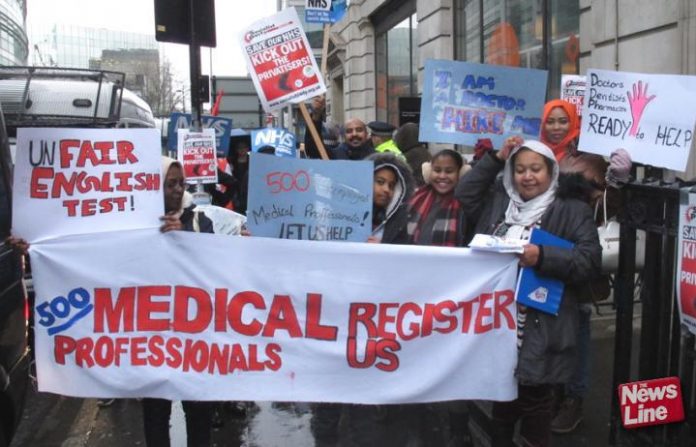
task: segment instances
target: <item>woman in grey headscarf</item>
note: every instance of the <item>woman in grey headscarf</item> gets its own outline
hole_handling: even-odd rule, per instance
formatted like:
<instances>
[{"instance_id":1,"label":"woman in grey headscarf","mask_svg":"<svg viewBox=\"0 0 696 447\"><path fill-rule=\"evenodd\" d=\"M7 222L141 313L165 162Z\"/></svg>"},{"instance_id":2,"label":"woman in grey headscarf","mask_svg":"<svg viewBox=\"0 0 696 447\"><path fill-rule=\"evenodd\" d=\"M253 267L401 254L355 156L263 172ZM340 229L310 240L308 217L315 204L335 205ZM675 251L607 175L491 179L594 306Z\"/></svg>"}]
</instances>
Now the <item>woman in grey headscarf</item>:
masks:
<instances>
[{"instance_id":1,"label":"woman in grey headscarf","mask_svg":"<svg viewBox=\"0 0 696 447\"><path fill-rule=\"evenodd\" d=\"M502 150L487 154L458 184L456 194L470 222L475 223L476 232L526 240L533 228L539 228L573 243L572 249L526 243L519 262L521 267L532 267L542 276L558 279L565 283L565 289L557 317L519 304L517 322L519 355L516 376L518 380L518 398L511 402L495 402L493 410L494 446L511 446L515 423L521 419L520 433L527 445L545 446L550 444L550 424L552 417L552 389L554 384L567 382L573 373L576 360L577 306L572 290L600 275L601 251L591 208L582 200L568 195L559 179L559 168L551 148L538 141L512 137L507 139ZM502 181L497 175L503 169Z\"/></svg>"}]
</instances>

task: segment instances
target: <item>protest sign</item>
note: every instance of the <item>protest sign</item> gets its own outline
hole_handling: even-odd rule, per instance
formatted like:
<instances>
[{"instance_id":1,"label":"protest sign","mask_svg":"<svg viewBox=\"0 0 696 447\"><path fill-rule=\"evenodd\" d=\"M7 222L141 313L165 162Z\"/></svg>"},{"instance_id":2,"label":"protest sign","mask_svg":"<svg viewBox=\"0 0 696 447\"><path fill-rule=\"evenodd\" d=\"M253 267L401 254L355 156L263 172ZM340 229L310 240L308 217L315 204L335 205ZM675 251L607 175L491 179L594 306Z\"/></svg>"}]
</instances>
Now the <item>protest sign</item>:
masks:
<instances>
[{"instance_id":1,"label":"protest sign","mask_svg":"<svg viewBox=\"0 0 696 447\"><path fill-rule=\"evenodd\" d=\"M215 134L213 129L203 129L202 132L193 132L187 129L178 129L178 142L177 157L184 169L184 173L187 183L217 183L217 164L215 146Z\"/></svg>"},{"instance_id":2,"label":"protest sign","mask_svg":"<svg viewBox=\"0 0 696 447\"><path fill-rule=\"evenodd\" d=\"M305 0L305 21L308 23L327 23L331 24L340 20L346 12L346 0Z\"/></svg>"},{"instance_id":3,"label":"protest sign","mask_svg":"<svg viewBox=\"0 0 696 447\"><path fill-rule=\"evenodd\" d=\"M585 76L579 75L575 75L563 74L561 77L560 99L567 101L571 104L575 105L578 116L582 116L582 109L586 86L586 80Z\"/></svg>"},{"instance_id":4,"label":"protest sign","mask_svg":"<svg viewBox=\"0 0 696 447\"><path fill-rule=\"evenodd\" d=\"M229 150L230 137L232 126L232 119L216 116L201 115L201 125L203 129L211 128L215 130L216 148L216 155L221 158L226 157ZM175 112L170 115L170 119L167 130L167 147L170 151L174 151L178 148L177 133L177 129L190 129L191 125L191 114Z\"/></svg>"},{"instance_id":5,"label":"protest sign","mask_svg":"<svg viewBox=\"0 0 696 447\"><path fill-rule=\"evenodd\" d=\"M264 109L267 113L292 103L297 103L326 92L325 86L304 31L294 8L288 8L273 16L255 22L241 33L240 40L247 66Z\"/></svg>"},{"instance_id":6,"label":"protest sign","mask_svg":"<svg viewBox=\"0 0 696 447\"><path fill-rule=\"evenodd\" d=\"M516 398L516 306L513 295L518 260L515 256L474 252L468 249L355 243L323 243L250 237L234 237L178 231L163 234L153 229L54 239L30 248L36 292L36 357L39 391L84 397L155 397L180 400L213 400L310 401L377 404L440 401L466 399L509 400ZM452 280L452 266L468 273L465 280Z\"/></svg>"},{"instance_id":7,"label":"protest sign","mask_svg":"<svg viewBox=\"0 0 696 447\"><path fill-rule=\"evenodd\" d=\"M547 71L443 60L427 60L425 65L419 141L474 145L479 138L490 138L495 147L500 147L507 136L515 134L526 138L539 139L541 119L546 92Z\"/></svg>"},{"instance_id":8,"label":"protest sign","mask_svg":"<svg viewBox=\"0 0 696 447\"><path fill-rule=\"evenodd\" d=\"M20 128L17 132L16 162L14 171L13 234L33 243L46 238L82 233L160 227L159 217L164 214L161 171L160 136L156 129L86 129L64 128Z\"/></svg>"},{"instance_id":9,"label":"protest sign","mask_svg":"<svg viewBox=\"0 0 696 447\"><path fill-rule=\"evenodd\" d=\"M288 157L297 158L296 138L294 134L283 128L262 128L251 131L252 145L251 150L256 153L265 146L272 146L275 150L274 155L281 157Z\"/></svg>"},{"instance_id":10,"label":"protest sign","mask_svg":"<svg viewBox=\"0 0 696 447\"><path fill-rule=\"evenodd\" d=\"M681 188L680 195L679 226L678 237L678 253L676 273L676 295L682 324L692 333L696 335L696 192L692 192L690 188Z\"/></svg>"},{"instance_id":11,"label":"protest sign","mask_svg":"<svg viewBox=\"0 0 696 447\"><path fill-rule=\"evenodd\" d=\"M220 206L208 204L197 205L194 210L202 212L213 222L213 230L215 234L232 235L240 235L243 228L246 222L246 216Z\"/></svg>"},{"instance_id":12,"label":"protest sign","mask_svg":"<svg viewBox=\"0 0 696 447\"><path fill-rule=\"evenodd\" d=\"M690 76L646 74L597 70L587 71L587 93L583 108L583 118L578 150L609 156L616 148L624 148L631 154L632 161L681 171L685 170L693 138L694 125L696 121L696 110L689 105L696 103L696 77Z\"/></svg>"},{"instance_id":13,"label":"protest sign","mask_svg":"<svg viewBox=\"0 0 696 447\"><path fill-rule=\"evenodd\" d=\"M249 192L247 215L247 225L254 236L272 237L290 239L350 241L365 242L371 233L372 227L371 213L374 163L366 161L330 161L282 158L252 153L250 157Z\"/></svg>"}]
</instances>

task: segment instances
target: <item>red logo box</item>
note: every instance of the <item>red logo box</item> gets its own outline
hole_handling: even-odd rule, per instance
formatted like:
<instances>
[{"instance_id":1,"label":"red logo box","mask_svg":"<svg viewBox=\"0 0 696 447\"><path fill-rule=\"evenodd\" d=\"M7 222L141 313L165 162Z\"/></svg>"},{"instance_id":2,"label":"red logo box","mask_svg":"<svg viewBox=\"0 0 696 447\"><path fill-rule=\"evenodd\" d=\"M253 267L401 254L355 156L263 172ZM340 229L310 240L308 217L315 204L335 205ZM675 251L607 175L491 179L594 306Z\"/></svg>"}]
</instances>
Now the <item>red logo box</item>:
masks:
<instances>
[{"instance_id":1,"label":"red logo box","mask_svg":"<svg viewBox=\"0 0 696 447\"><path fill-rule=\"evenodd\" d=\"M684 414L680 382L677 376L622 384L618 388L620 409L623 426L627 429L678 422L684 420Z\"/></svg>"}]
</instances>

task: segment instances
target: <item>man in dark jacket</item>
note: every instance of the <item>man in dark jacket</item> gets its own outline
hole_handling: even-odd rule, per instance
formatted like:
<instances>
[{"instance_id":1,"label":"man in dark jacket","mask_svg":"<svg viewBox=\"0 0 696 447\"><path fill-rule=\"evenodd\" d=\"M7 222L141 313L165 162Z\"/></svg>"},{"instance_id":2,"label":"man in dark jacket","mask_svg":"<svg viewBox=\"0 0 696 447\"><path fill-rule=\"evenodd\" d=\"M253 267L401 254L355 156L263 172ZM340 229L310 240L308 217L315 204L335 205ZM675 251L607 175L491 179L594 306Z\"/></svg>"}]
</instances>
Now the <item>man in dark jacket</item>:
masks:
<instances>
[{"instance_id":1,"label":"man in dark jacket","mask_svg":"<svg viewBox=\"0 0 696 447\"><path fill-rule=\"evenodd\" d=\"M330 159L361 160L375 152L372 143L368 137L367 128L364 122L359 119L353 118L345 122L344 131L345 142L341 144L337 147L330 150Z\"/></svg>"}]
</instances>

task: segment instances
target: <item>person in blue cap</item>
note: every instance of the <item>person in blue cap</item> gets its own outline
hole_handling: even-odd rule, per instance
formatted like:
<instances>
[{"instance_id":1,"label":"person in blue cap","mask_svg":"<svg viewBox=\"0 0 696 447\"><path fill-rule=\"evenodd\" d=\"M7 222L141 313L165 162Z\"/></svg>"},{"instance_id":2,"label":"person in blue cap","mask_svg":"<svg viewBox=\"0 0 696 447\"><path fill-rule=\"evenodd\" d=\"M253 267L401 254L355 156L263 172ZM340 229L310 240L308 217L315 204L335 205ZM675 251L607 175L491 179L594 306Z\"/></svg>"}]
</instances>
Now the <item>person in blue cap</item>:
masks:
<instances>
[{"instance_id":1,"label":"person in blue cap","mask_svg":"<svg viewBox=\"0 0 696 447\"><path fill-rule=\"evenodd\" d=\"M394 131L396 130L395 126L385 122L379 121L373 121L367 124L369 129L372 142L376 152L380 153L385 152L392 152L403 158L403 154L392 139Z\"/></svg>"}]
</instances>

